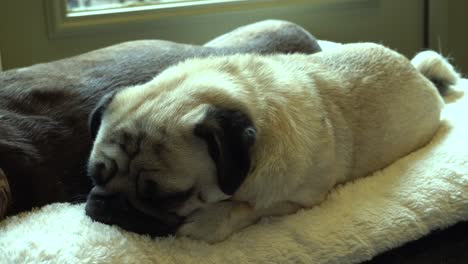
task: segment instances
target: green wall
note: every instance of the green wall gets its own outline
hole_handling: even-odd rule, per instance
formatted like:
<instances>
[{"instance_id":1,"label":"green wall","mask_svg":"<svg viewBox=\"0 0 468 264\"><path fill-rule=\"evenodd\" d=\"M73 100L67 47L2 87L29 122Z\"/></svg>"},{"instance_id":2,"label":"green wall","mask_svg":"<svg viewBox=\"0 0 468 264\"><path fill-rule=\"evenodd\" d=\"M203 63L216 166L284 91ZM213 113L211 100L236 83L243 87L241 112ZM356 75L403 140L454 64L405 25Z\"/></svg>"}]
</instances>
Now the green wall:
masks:
<instances>
[{"instance_id":1,"label":"green wall","mask_svg":"<svg viewBox=\"0 0 468 264\"><path fill-rule=\"evenodd\" d=\"M448 17L448 45L446 48L446 54L450 56L455 64L465 75L468 74L468 16L467 18L468 10L468 1L464 0L449 0Z\"/></svg>"}]
</instances>

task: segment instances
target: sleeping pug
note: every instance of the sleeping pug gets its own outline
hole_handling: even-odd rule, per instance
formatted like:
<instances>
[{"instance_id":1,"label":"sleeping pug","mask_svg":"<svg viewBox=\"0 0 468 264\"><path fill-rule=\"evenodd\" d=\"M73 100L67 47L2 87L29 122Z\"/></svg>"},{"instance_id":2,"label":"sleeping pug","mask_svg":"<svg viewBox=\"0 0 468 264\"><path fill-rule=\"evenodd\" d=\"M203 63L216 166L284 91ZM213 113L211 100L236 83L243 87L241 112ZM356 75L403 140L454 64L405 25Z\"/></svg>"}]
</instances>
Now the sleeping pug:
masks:
<instances>
[{"instance_id":1,"label":"sleeping pug","mask_svg":"<svg viewBox=\"0 0 468 264\"><path fill-rule=\"evenodd\" d=\"M438 54L428 51L419 54L412 63L400 54L377 44L360 43L347 45L312 55L291 54L266 56L251 54L188 60L168 69L148 83L127 88L105 97L90 116L90 128L95 140L88 166L89 173L95 185L88 198L85 212L94 219L109 224L117 224L132 231L157 235L174 233L210 242L222 241L233 233L255 223L260 217L291 214L302 208L309 208L320 203L334 186L369 174L388 165L403 156L425 145L439 128L441 110L444 104L440 92L457 82L458 76L451 65Z\"/></svg>"},{"instance_id":2,"label":"sleeping pug","mask_svg":"<svg viewBox=\"0 0 468 264\"><path fill-rule=\"evenodd\" d=\"M219 36L202 46L192 45L160 40L144 40L125 42L66 59L3 72L0 72L0 168L4 173L0 173L0 218L50 203L70 201L79 202L85 198L93 186L86 174L86 166L93 143L87 125L88 116L102 97L106 94L124 87L148 82L165 69L188 58L214 56L238 53L257 53L261 54L282 53L313 53L321 50L314 37L300 26L287 21L277 20L265 20L243 26Z\"/></svg>"}]
</instances>

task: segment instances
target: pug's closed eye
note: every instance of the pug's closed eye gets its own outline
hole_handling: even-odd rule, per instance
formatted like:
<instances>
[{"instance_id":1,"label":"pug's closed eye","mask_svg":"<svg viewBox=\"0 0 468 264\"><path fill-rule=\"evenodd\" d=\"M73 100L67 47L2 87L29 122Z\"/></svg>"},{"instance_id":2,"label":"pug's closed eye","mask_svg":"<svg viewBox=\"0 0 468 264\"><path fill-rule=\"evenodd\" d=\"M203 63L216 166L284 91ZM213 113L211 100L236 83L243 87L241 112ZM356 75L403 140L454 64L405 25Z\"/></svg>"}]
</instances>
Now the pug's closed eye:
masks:
<instances>
[{"instance_id":1,"label":"pug's closed eye","mask_svg":"<svg viewBox=\"0 0 468 264\"><path fill-rule=\"evenodd\" d=\"M120 150L128 156L131 161L134 158L139 154L141 150L141 146L144 136L142 135L137 135L136 137L132 136L129 132L123 131L118 134L115 138L111 139L110 143L119 146Z\"/></svg>"},{"instance_id":2,"label":"pug's closed eye","mask_svg":"<svg viewBox=\"0 0 468 264\"><path fill-rule=\"evenodd\" d=\"M154 207L161 208L174 208L180 205L185 201L193 194L194 188L191 188L187 190L179 191L170 191L163 188L154 181L149 179L143 179L138 181L137 188L137 193L140 199Z\"/></svg>"}]
</instances>

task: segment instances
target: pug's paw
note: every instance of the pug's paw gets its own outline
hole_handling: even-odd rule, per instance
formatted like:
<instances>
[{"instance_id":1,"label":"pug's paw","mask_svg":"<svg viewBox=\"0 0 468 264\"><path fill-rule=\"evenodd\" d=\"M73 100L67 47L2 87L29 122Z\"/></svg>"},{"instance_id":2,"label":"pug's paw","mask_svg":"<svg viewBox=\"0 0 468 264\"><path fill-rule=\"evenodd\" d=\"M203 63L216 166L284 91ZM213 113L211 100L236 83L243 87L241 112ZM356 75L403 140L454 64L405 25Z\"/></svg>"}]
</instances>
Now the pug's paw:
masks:
<instances>
[{"instance_id":1,"label":"pug's paw","mask_svg":"<svg viewBox=\"0 0 468 264\"><path fill-rule=\"evenodd\" d=\"M240 219L238 214L241 213L238 209L238 205L236 203L228 201L224 201L210 205L195 212L187 218L185 223L180 227L176 233L176 236L183 236L211 243L221 242L229 237L233 233L242 227L239 221Z\"/></svg>"},{"instance_id":2,"label":"pug's paw","mask_svg":"<svg viewBox=\"0 0 468 264\"><path fill-rule=\"evenodd\" d=\"M177 231L176 236L182 236L189 237L197 240L201 240L210 243L216 243L224 240L233 232L229 225L229 214L230 210L225 206L221 206L209 206L195 212L187 218L185 222Z\"/></svg>"}]
</instances>

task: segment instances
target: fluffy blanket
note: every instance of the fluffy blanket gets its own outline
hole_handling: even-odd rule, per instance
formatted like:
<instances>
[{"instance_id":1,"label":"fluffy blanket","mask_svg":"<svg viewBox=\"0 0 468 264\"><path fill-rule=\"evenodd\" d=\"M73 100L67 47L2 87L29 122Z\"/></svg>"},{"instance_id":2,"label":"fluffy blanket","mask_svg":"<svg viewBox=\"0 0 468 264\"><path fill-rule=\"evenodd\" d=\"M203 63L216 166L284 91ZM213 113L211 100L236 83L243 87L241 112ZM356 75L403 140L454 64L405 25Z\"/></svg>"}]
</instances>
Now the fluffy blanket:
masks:
<instances>
[{"instance_id":1,"label":"fluffy blanket","mask_svg":"<svg viewBox=\"0 0 468 264\"><path fill-rule=\"evenodd\" d=\"M452 97L443 112L443 121L439 131L428 145L399 160L390 166L369 176L336 188L322 205L289 216L264 219L221 243L212 245L184 238L178 239L172 237L155 239L127 232L115 226L107 226L90 220L84 213L83 205L54 204L9 218L0 223L0 263L7 263L355 263L372 258L379 253L419 238L433 230L447 227L459 221L468 220L468 126L466 119L468 113L468 98L460 92ZM463 81L460 86L468 87L468 81Z\"/></svg>"}]
</instances>

